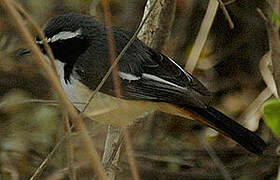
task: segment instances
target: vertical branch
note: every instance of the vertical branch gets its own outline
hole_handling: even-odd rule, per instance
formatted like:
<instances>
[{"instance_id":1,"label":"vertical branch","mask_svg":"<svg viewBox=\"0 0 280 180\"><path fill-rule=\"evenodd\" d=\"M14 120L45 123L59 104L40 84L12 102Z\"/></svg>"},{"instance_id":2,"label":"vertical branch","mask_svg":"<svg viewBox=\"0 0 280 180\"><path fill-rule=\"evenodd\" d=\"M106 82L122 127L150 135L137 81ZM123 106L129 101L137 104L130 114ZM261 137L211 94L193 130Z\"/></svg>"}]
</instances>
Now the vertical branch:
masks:
<instances>
[{"instance_id":1,"label":"vertical branch","mask_svg":"<svg viewBox=\"0 0 280 180\"><path fill-rule=\"evenodd\" d=\"M177 0L159 0L156 4L154 9L141 30L139 33L138 38L144 42L145 44L158 51L160 51L165 48L164 47L165 44L169 37L171 31L171 27L173 23L175 15L176 4ZM144 15L148 13L151 8L152 4L155 0L148 0L145 8Z\"/></svg>"},{"instance_id":2,"label":"vertical branch","mask_svg":"<svg viewBox=\"0 0 280 180\"><path fill-rule=\"evenodd\" d=\"M103 156L102 161L104 167L106 171L106 173L108 180L112 180L116 179L117 173L114 167L118 167L120 155L120 150L121 150L120 146L122 145L121 140L122 142L122 128L116 127L109 125L108 124L107 131L106 139L105 143Z\"/></svg>"},{"instance_id":3,"label":"vertical branch","mask_svg":"<svg viewBox=\"0 0 280 180\"><path fill-rule=\"evenodd\" d=\"M268 18L266 22L266 26L268 35L269 45L271 52L271 57L273 69L273 74L276 85L278 95L279 93L280 95L280 49L279 30L279 25L276 24L272 18ZM279 17L279 1L277 0L268 0L269 3L273 13L276 13ZM266 13L269 14L271 14L271 12Z\"/></svg>"},{"instance_id":4,"label":"vertical branch","mask_svg":"<svg viewBox=\"0 0 280 180\"><path fill-rule=\"evenodd\" d=\"M280 49L279 30L279 24L276 23L272 18L268 18L267 22L266 20L266 25L268 36L269 45L271 53L271 58L273 71L273 75L276 86L278 96L279 94L280 96ZM279 18L280 8L280 4L279 0L266 0L269 2L271 9L272 7L272 12L277 14ZM277 179L279 179L280 171L280 166L278 166L278 172Z\"/></svg>"}]
</instances>

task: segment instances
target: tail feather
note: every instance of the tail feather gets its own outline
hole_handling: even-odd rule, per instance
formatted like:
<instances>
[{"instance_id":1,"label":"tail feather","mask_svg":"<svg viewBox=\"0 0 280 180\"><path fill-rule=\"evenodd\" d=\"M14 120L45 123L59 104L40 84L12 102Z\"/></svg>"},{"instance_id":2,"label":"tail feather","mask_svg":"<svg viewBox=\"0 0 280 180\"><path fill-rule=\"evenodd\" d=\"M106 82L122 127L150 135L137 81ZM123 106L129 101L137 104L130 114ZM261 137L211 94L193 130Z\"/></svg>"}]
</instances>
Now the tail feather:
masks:
<instances>
[{"instance_id":1,"label":"tail feather","mask_svg":"<svg viewBox=\"0 0 280 180\"><path fill-rule=\"evenodd\" d=\"M264 154L263 153L263 152L267 145L266 144L260 137L246 128L242 126L238 123L212 107L208 106L207 108L190 107L186 108L189 112L191 110L195 115L202 117L198 119L198 120L207 125L211 127L224 135L229 137L234 140L248 150L258 155Z\"/></svg>"}]
</instances>

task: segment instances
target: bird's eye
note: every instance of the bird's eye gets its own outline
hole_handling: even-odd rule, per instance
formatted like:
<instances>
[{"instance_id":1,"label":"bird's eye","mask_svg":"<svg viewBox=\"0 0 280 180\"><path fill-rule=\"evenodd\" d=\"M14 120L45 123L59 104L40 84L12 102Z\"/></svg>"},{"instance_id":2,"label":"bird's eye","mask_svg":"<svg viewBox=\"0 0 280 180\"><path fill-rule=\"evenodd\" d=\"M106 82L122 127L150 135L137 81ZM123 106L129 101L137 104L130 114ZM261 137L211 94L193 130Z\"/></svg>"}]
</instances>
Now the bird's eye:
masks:
<instances>
[{"instance_id":1,"label":"bird's eye","mask_svg":"<svg viewBox=\"0 0 280 180\"><path fill-rule=\"evenodd\" d=\"M35 43L38 44L43 44L42 40L38 37L35 37Z\"/></svg>"}]
</instances>

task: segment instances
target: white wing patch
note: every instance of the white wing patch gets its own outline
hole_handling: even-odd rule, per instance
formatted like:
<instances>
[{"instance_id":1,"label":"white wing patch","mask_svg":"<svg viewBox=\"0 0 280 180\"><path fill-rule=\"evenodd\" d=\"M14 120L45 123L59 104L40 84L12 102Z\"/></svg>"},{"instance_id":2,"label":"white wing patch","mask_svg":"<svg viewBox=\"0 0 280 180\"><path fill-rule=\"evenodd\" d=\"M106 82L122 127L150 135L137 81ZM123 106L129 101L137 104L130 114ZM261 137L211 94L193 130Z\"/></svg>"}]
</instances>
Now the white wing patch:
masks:
<instances>
[{"instance_id":1,"label":"white wing patch","mask_svg":"<svg viewBox=\"0 0 280 180\"><path fill-rule=\"evenodd\" d=\"M125 80L132 81L141 80L139 79L144 78L160 82L171 85L172 86L174 86L178 88L185 88L183 87L182 87L173 83L156 76L151 74L144 73L143 72L142 77L139 77L129 73L125 73L120 71L118 73L121 78Z\"/></svg>"},{"instance_id":2,"label":"white wing patch","mask_svg":"<svg viewBox=\"0 0 280 180\"><path fill-rule=\"evenodd\" d=\"M132 74L126 73L119 71L118 73L121 78L129 81L133 81L141 79L141 77L138 77Z\"/></svg>"},{"instance_id":3,"label":"white wing patch","mask_svg":"<svg viewBox=\"0 0 280 180\"><path fill-rule=\"evenodd\" d=\"M180 66L170 58L168 57L169 60L176 66L184 73L185 73L185 74L190 82L191 82L193 78L192 77L191 75L190 75Z\"/></svg>"},{"instance_id":4,"label":"white wing patch","mask_svg":"<svg viewBox=\"0 0 280 180\"><path fill-rule=\"evenodd\" d=\"M179 88L184 88L180 86L168 81L154 75L143 73L142 76L144 78L150 79L156 81L171 85Z\"/></svg>"},{"instance_id":5,"label":"white wing patch","mask_svg":"<svg viewBox=\"0 0 280 180\"><path fill-rule=\"evenodd\" d=\"M52 43L57 41L60 40L64 40L76 37L82 34L82 30L80 29L76 30L75 32L67 31L62 31L50 38L48 38L45 40L49 43ZM34 41L38 44L43 44L43 41L42 40L38 41L36 40Z\"/></svg>"}]
</instances>

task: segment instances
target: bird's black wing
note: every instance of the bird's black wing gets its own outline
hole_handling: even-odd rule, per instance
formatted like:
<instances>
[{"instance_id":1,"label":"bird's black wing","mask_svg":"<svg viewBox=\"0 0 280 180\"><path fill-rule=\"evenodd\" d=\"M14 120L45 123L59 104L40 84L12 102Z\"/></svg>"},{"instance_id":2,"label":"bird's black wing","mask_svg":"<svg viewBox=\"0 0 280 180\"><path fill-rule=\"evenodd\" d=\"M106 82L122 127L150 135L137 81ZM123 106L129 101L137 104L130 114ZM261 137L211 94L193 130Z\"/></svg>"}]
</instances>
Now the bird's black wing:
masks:
<instances>
[{"instance_id":1,"label":"bird's black wing","mask_svg":"<svg viewBox=\"0 0 280 180\"><path fill-rule=\"evenodd\" d=\"M127 99L157 101L168 102L176 104L187 104L193 106L204 106L204 103L199 100L199 96L206 97L210 95L209 91L195 78L176 63L165 55L155 51L147 46L140 40L136 39L133 44L129 48L118 64L118 71L121 87L121 97ZM94 90L111 65L108 55L108 42L106 38L106 33L100 34L99 32L99 36L94 37L93 42L86 52L82 55L92 58L79 57L83 59L83 65L78 63L82 61L76 60L75 69L81 76L81 80L84 84ZM116 50L118 55L131 38L132 34L114 27L114 34ZM101 90L101 92L112 95L115 95L112 77L110 77L106 82ZM88 59L86 63L84 63L84 59ZM94 71L89 68L94 67ZM83 72L88 74L83 74Z\"/></svg>"},{"instance_id":2,"label":"bird's black wing","mask_svg":"<svg viewBox=\"0 0 280 180\"><path fill-rule=\"evenodd\" d=\"M159 101L168 102L176 104L181 104L195 106L203 106L203 103L199 100L201 96L209 96L210 94L208 90L195 78L191 75L185 71L181 67L168 57L149 48L146 48L145 57L141 59L141 64L136 67L129 64L129 63L121 61L119 65L119 73L121 81L121 86L122 96L128 98L135 99L139 99ZM134 73L133 68L136 68L138 73ZM142 56L139 53L138 56Z\"/></svg>"}]
</instances>

